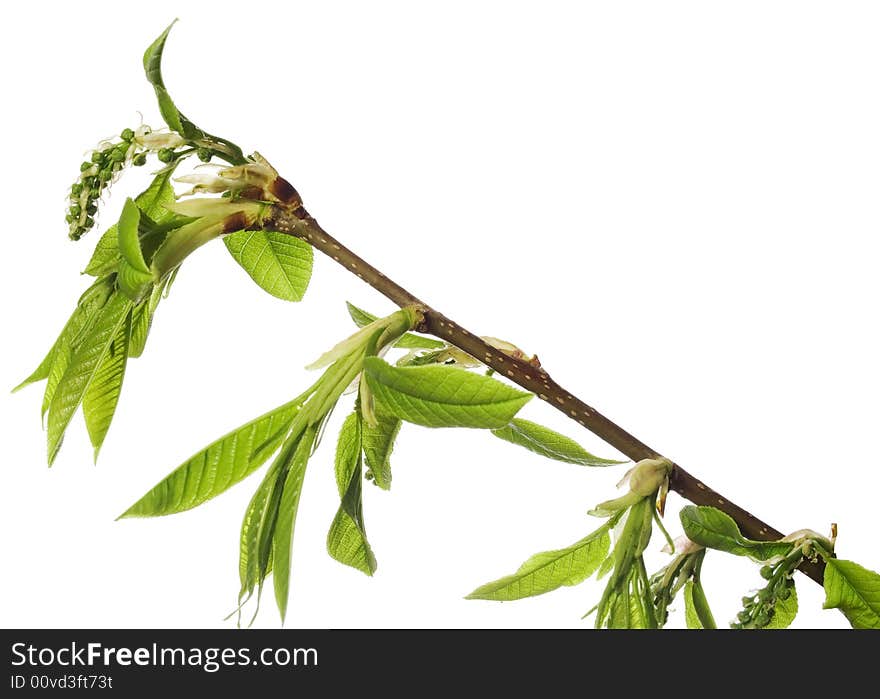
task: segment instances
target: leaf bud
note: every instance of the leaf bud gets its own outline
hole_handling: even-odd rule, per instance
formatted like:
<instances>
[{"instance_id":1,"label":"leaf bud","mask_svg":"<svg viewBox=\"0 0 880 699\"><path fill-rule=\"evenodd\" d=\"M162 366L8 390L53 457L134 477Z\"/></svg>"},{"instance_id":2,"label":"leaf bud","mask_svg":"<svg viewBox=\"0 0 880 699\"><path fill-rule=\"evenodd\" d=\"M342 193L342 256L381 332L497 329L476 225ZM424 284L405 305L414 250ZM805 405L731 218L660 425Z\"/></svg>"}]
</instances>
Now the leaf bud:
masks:
<instances>
[{"instance_id":1,"label":"leaf bud","mask_svg":"<svg viewBox=\"0 0 880 699\"><path fill-rule=\"evenodd\" d=\"M760 574L763 579L769 580L773 575L773 568L770 566L763 566L760 570Z\"/></svg>"},{"instance_id":2,"label":"leaf bud","mask_svg":"<svg viewBox=\"0 0 880 699\"><path fill-rule=\"evenodd\" d=\"M140 153L135 155L132 161L132 164L139 167L145 165L147 158L145 153Z\"/></svg>"},{"instance_id":3,"label":"leaf bud","mask_svg":"<svg viewBox=\"0 0 880 699\"><path fill-rule=\"evenodd\" d=\"M209 162L213 156L213 151L210 149L201 147L197 149L197 157L203 162Z\"/></svg>"},{"instance_id":4,"label":"leaf bud","mask_svg":"<svg viewBox=\"0 0 880 699\"><path fill-rule=\"evenodd\" d=\"M166 163L170 163L174 159L175 155L174 151L169 148L162 148L158 151L157 156L160 162Z\"/></svg>"},{"instance_id":5,"label":"leaf bud","mask_svg":"<svg viewBox=\"0 0 880 699\"><path fill-rule=\"evenodd\" d=\"M126 128L121 132L120 136L122 140L127 142L131 141L134 136L134 132L131 128Z\"/></svg>"}]
</instances>

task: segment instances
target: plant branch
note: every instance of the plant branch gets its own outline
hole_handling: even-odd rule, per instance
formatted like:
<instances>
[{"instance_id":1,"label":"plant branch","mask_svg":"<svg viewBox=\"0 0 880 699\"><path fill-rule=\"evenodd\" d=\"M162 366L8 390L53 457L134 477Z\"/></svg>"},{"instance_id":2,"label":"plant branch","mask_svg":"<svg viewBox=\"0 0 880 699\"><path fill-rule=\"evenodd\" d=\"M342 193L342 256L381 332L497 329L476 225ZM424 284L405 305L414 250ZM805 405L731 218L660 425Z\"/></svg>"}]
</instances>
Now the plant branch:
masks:
<instances>
[{"instance_id":1,"label":"plant branch","mask_svg":"<svg viewBox=\"0 0 880 699\"><path fill-rule=\"evenodd\" d=\"M512 357L500 351L419 299L343 245L324 230L302 205L300 197L288 183L284 182L285 204L274 207L264 221L265 228L303 239L381 293L398 306L416 306L424 316L416 331L437 337L466 352L497 372L532 393L587 429L634 461L663 456L555 382L536 359L528 361ZM670 488L694 504L712 506L726 513L736 521L744 535L754 540L778 540L783 534L707 486L678 465L674 463L670 478ZM799 569L819 584L823 583L824 563L805 560Z\"/></svg>"}]
</instances>

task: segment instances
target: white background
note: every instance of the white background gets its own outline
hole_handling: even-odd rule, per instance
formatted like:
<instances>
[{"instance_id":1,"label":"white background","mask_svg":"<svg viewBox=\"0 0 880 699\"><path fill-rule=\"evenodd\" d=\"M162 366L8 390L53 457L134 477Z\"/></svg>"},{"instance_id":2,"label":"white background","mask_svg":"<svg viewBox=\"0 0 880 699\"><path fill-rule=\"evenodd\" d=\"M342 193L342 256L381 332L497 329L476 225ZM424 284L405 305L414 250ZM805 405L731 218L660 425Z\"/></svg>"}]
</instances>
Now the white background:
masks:
<instances>
[{"instance_id":1,"label":"white background","mask_svg":"<svg viewBox=\"0 0 880 699\"><path fill-rule=\"evenodd\" d=\"M3 335L0 386L11 387L34 368L64 323L87 280L79 276L98 234L70 244L63 219L65 195L85 151L101 138L159 115L140 66L142 51L175 15L181 17L166 51L166 82L182 110L201 126L265 154L296 185L323 226L417 294L476 332L508 339L539 356L557 381L782 531L840 523L839 555L880 569L876 540L878 377L877 303L880 13L875 3L298 3L154 2L146 3L16 3L5 10L3 29ZM312 379L302 367L353 329L343 308L346 298L378 314L393 310L387 302L325 258L319 258L305 303L286 305L258 289L217 242L192 256L158 314L145 356L130 364L120 408L96 468L80 417L75 420L55 467L46 469L38 387L0 398L4 458L0 472L1 624L7 627L222 627L236 596L239 521L259 475L197 510L164 519L113 522L117 515L187 456L221 434L292 397ZM462 600L477 585L513 571L531 553L572 543L596 526L585 510L610 496L623 468L602 472L546 461L476 431L436 431L406 426L394 454L393 492L367 488L366 519L380 569L372 580L326 556L324 535L337 507L330 435L311 464L296 530L289 627L577 627L602 590L595 581L510 605ZM704 569L709 596L721 623L735 615L741 595L759 583L755 565L711 554ZM799 576L800 627L846 625L838 612L821 612L822 589ZM537 401L522 413L568 433L602 456L615 452ZM138 172L118 183L101 216L102 229L115 219L124 196L140 190L147 174ZM256 625L274 627L280 623L269 596ZM678 498L670 498L670 527L677 533ZM657 537L649 567L662 564Z\"/></svg>"}]
</instances>

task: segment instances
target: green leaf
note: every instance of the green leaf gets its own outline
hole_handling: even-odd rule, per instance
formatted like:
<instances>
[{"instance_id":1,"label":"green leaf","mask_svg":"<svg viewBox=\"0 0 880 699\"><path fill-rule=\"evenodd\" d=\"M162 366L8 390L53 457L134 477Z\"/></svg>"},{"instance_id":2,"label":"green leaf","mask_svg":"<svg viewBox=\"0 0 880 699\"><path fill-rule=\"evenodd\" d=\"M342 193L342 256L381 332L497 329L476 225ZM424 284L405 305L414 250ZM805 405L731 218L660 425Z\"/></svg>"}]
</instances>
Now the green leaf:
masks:
<instances>
[{"instance_id":1,"label":"green leaf","mask_svg":"<svg viewBox=\"0 0 880 699\"><path fill-rule=\"evenodd\" d=\"M283 622L285 618L288 602L291 565L291 549L296 517L306 468L314 443L317 432L317 424L307 428L291 453L290 457L284 467L286 471L276 524L272 539L273 571L273 580L276 602Z\"/></svg>"},{"instance_id":2,"label":"green leaf","mask_svg":"<svg viewBox=\"0 0 880 699\"><path fill-rule=\"evenodd\" d=\"M140 210L131 198L126 198L117 227L119 249L123 259L135 270L149 274L149 268L144 259L139 236Z\"/></svg>"},{"instance_id":3,"label":"green leaf","mask_svg":"<svg viewBox=\"0 0 880 699\"><path fill-rule=\"evenodd\" d=\"M47 411L52 395L68 364L74 342L94 317L96 313L106 302L112 290L112 281L104 277L93 283L81 296L76 307L52 347L36 369L23 381L13 389L13 393L32 383L48 379L42 410L43 414Z\"/></svg>"},{"instance_id":4,"label":"green leaf","mask_svg":"<svg viewBox=\"0 0 880 699\"><path fill-rule=\"evenodd\" d=\"M67 426L81 401L98 368L102 363L127 316L132 305L130 300L118 293L114 293L98 313L92 325L74 353L52 397L49 408L48 431L48 459L50 466L56 457Z\"/></svg>"},{"instance_id":5,"label":"green leaf","mask_svg":"<svg viewBox=\"0 0 880 699\"><path fill-rule=\"evenodd\" d=\"M784 556L791 551L793 543L778 541L763 542L750 540L742 536L736 523L731 517L715 508L706 506L686 506L681 510L680 517L685 533L692 541L706 547L762 561L779 555Z\"/></svg>"},{"instance_id":6,"label":"green leaf","mask_svg":"<svg viewBox=\"0 0 880 699\"><path fill-rule=\"evenodd\" d=\"M313 255L312 247L307 243L291 236L271 231L241 231L224 236L224 242L231 255L256 283L268 293L283 300L292 301L299 301L303 298L309 283L312 271Z\"/></svg>"},{"instance_id":7,"label":"green leaf","mask_svg":"<svg viewBox=\"0 0 880 699\"><path fill-rule=\"evenodd\" d=\"M238 602L243 603L253 592L256 586L262 587L265 578L271 570L270 548L267 549L265 557L261 557L260 544L263 525L271 521L273 525L277 510L278 499L273 499L273 495L279 486L280 464L276 461L268 470L251 500L245 513L240 534L239 559L239 571L241 586ZM270 507L273 502L276 510L270 513Z\"/></svg>"},{"instance_id":8,"label":"green leaf","mask_svg":"<svg viewBox=\"0 0 880 699\"><path fill-rule=\"evenodd\" d=\"M83 398L83 412L88 433L94 449L94 458L96 462L98 454L111 424L118 402L124 378L131 332L131 313L129 313L110 346L87 388Z\"/></svg>"},{"instance_id":9,"label":"green leaf","mask_svg":"<svg viewBox=\"0 0 880 699\"><path fill-rule=\"evenodd\" d=\"M610 538L607 525L604 525L586 537L566 548L536 554L523 563L515 573L479 587L467 596L467 599L479 599L501 601L510 601L543 594L564 586L576 585L584 581L597 570L607 555L610 544Z\"/></svg>"},{"instance_id":10,"label":"green leaf","mask_svg":"<svg viewBox=\"0 0 880 699\"><path fill-rule=\"evenodd\" d=\"M362 497L361 419L356 411L348 417L342 427L337 444L335 464L336 479L342 502L327 535L327 552L337 561L361 571L370 576L376 571L377 563L367 539L363 518Z\"/></svg>"},{"instance_id":11,"label":"green leaf","mask_svg":"<svg viewBox=\"0 0 880 699\"><path fill-rule=\"evenodd\" d=\"M376 426L371 426L365 421L363 425L363 450L367 467L370 471L376 484L385 491L390 489L392 476L390 462L390 458L393 447L401 426L401 420L380 413L376 413Z\"/></svg>"},{"instance_id":12,"label":"green leaf","mask_svg":"<svg viewBox=\"0 0 880 699\"><path fill-rule=\"evenodd\" d=\"M714 618L708 604L702 584L698 581L688 580L685 585L684 591L685 609L685 616L686 624L688 629L716 629L716 624Z\"/></svg>"},{"instance_id":13,"label":"green leaf","mask_svg":"<svg viewBox=\"0 0 880 699\"><path fill-rule=\"evenodd\" d=\"M442 349L448 346L442 341L410 333L405 333L400 339L395 342L393 346L405 349ZM377 319L377 317L347 302L347 308L352 319L358 327L364 327Z\"/></svg>"},{"instance_id":14,"label":"green leaf","mask_svg":"<svg viewBox=\"0 0 880 699\"><path fill-rule=\"evenodd\" d=\"M193 508L220 494L249 475L266 461L280 446L303 401L301 396L292 401L262 415L220 438L192 456L156 485L120 516L123 517L149 517L173 514Z\"/></svg>"},{"instance_id":15,"label":"green leaf","mask_svg":"<svg viewBox=\"0 0 880 699\"><path fill-rule=\"evenodd\" d=\"M376 357L369 357L364 362L364 375L378 403L387 414L427 427L463 427L496 429L507 425L518 411L531 399L532 394L521 392L485 375L474 374L453 366L393 367Z\"/></svg>"},{"instance_id":16,"label":"green leaf","mask_svg":"<svg viewBox=\"0 0 880 699\"><path fill-rule=\"evenodd\" d=\"M585 450L575 441L546 427L523 419L516 418L503 428L492 430L492 434L504 440L523 447L535 453L548 458L569 463L587 466L607 466L619 464L624 462L596 457Z\"/></svg>"},{"instance_id":17,"label":"green leaf","mask_svg":"<svg viewBox=\"0 0 880 699\"><path fill-rule=\"evenodd\" d=\"M174 21L146 50L143 57L143 63L147 79L153 85L158 101L161 115L170 128L191 142L216 150L227 160L234 164L242 164L245 160L239 147L224 139L212 136L200 129L180 112L171 98L165 86L161 71L161 60L167 38Z\"/></svg>"},{"instance_id":18,"label":"green leaf","mask_svg":"<svg viewBox=\"0 0 880 699\"><path fill-rule=\"evenodd\" d=\"M684 591L685 611L685 618L687 629L702 629L704 628L695 608L693 597L693 590L694 584L692 580L688 580L685 585Z\"/></svg>"},{"instance_id":19,"label":"green leaf","mask_svg":"<svg viewBox=\"0 0 880 699\"><path fill-rule=\"evenodd\" d=\"M794 580L789 579L788 583L789 597L784 600L778 597L774 608L772 617L764 629L784 629L789 627L796 617L798 610L798 600Z\"/></svg>"},{"instance_id":20,"label":"green leaf","mask_svg":"<svg viewBox=\"0 0 880 699\"><path fill-rule=\"evenodd\" d=\"M171 179L176 167L176 163L165 168L155 176L149 187L134 200L139 210L163 231L182 225L192 219L178 215L165 208L176 201ZM120 255L118 240L118 226L114 223L102 236L97 243L91 259L83 272L97 277L116 271ZM142 239L142 248L146 242ZM150 247L156 246L154 241Z\"/></svg>"},{"instance_id":21,"label":"green leaf","mask_svg":"<svg viewBox=\"0 0 880 699\"><path fill-rule=\"evenodd\" d=\"M838 608L846 617L854 629L880 629L880 575L863 567L855 562L833 558L826 558L826 567L824 577L824 586L826 594L824 608Z\"/></svg>"}]
</instances>

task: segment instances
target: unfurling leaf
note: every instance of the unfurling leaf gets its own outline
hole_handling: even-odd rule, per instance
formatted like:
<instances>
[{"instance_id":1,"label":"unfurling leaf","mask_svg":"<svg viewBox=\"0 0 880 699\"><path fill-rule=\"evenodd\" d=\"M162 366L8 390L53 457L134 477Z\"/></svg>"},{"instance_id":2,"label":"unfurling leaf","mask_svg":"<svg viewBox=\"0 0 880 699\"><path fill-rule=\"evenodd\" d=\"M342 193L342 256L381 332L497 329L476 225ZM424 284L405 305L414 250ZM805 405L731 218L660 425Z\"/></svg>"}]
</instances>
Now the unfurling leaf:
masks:
<instances>
[{"instance_id":1,"label":"unfurling leaf","mask_svg":"<svg viewBox=\"0 0 880 699\"><path fill-rule=\"evenodd\" d=\"M398 348L414 350L419 349L442 349L448 346L444 342L412 333L405 333L395 342L393 346ZM377 319L377 317L347 302L347 308L352 319L358 327L364 327Z\"/></svg>"},{"instance_id":2,"label":"unfurling leaf","mask_svg":"<svg viewBox=\"0 0 880 699\"><path fill-rule=\"evenodd\" d=\"M215 441L191 457L155 486L120 516L123 517L149 517L173 514L193 508L220 494L243 479L259 467L278 449L304 400L301 396L249 422Z\"/></svg>"},{"instance_id":3,"label":"unfurling leaf","mask_svg":"<svg viewBox=\"0 0 880 699\"><path fill-rule=\"evenodd\" d=\"M241 149L229 141L210 135L199 128L180 112L172 100L165 86L161 71L161 60L167 38L174 22L146 49L143 58L143 63L147 79L154 88L162 117L168 126L193 144L214 150L230 163L239 164L245 162Z\"/></svg>"},{"instance_id":4,"label":"unfurling leaf","mask_svg":"<svg viewBox=\"0 0 880 699\"><path fill-rule=\"evenodd\" d=\"M826 594L824 608L838 608L846 617L854 629L880 629L880 575L854 562L829 557L825 559L826 565L824 577L824 586Z\"/></svg>"},{"instance_id":5,"label":"unfurling leaf","mask_svg":"<svg viewBox=\"0 0 880 699\"><path fill-rule=\"evenodd\" d=\"M728 515L715 508L706 506L686 506L681 510L680 517L685 533L690 540L705 547L722 551L763 561L778 556L785 556L793 549L793 543L780 541L763 542L747 539L741 534L735 521Z\"/></svg>"},{"instance_id":6,"label":"unfurling leaf","mask_svg":"<svg viewBox=\"0 0 880 699\"><path fill-rule=\"evenodd\" d=\"M510 601L543 594L564 586L576 585L584 581L597 570L607 555L610 544L607 523L571 546L562 549L544 552L532 556L513 574L479 587L467 596L467 599L480 599L500 601Z\"/></svg>"},{"instance_id":7,"label":"unfurling leaf","mask_svg":"<svg viewBox=\"0 0 880 699\"><path fill-rule=\"evenodd\" d=\"M385 490L390 489L392 476L390 458L393 447L401 426L401 420L397 418L378 413L376 417L376 425L372 426L364 420L362 427L363 450L367 467L370 471L377 486Z\"/></svg>"},{"instance_id":8,"label":"unfurling leaf","mask_svg":"<svg viewBox=\"0 0 880 699\"><path fill-rule=\"evenodd\" d=\"M342 501L327 536L327 551L335 560L361 571L370 576L376 571L377 563L367 539L363 518L362 501L362 427L360 417L356 411L348 417L342 426L337 444L335 467L337 485Z\"/></svg>"},{"instance_id":9,"label":"unfurling leaf","mask_svg":"<svg viewBox=\"0 0 880 699\"><path fill-rule=\"evenodd\" d=\"M283 300L292 301L302 301L312 275L313 255L312 247L307 243L291 236L271 231L240 231L226 236L224 242L231 255L256 283L268 293Z\"/></svg>"},{"instance_id":10,"label":"unfurling leaf","mask_svg":"<svg viewBox=\"0 0 880 699\"><path fill-rule=\"evenodd\" d=\"M88 387L105 358L128 315L132 305L131 301L120 293L114 293L100 310L72 356L49 404L48 433L48 459L50 466L57 455L66 429L74 413L79 406Z\"/></svg>"},{"instance_id":11,"label":"unfurling leaf","mask_svg":"<svg viewBox=\"0 0 880 699\"><path fill-rule=\"evenodd\" d=\"M88 433L93 447L95 461L111 424L121 392L127 362L131 333L131 313L130 311L98 368L83 397L83 412Z\"/></svg>"},{"instance_id":12,"label":"unfurling leaf","mask_svg":"<svg viewBox=\"0 0 880 699\"><path fill-rule=\"evenodd\" d=\"M404 420L428 427L464 427L498 429L508 424L533 395L519 391L485 375L474 374L453 366L393 367L375 356L364 361L364 376L373 392L378 406L386 413Z\"/></svg>"},{"instance_id":13,"label":"unfurling leaf","mask_svg":"<svg viewBox=\"0 0 880 699\"><path fill-rule=\"evenodd\" d=\"M605 466L616 465L624 462L597 457L584 450L582 446L573 440L539 424L518 418L514 418L510 423L503 428L492 430L492 434L504 440L523 447L535 453L548 458L569 463L587 466Z\"/></svg>"}]
</instances>

